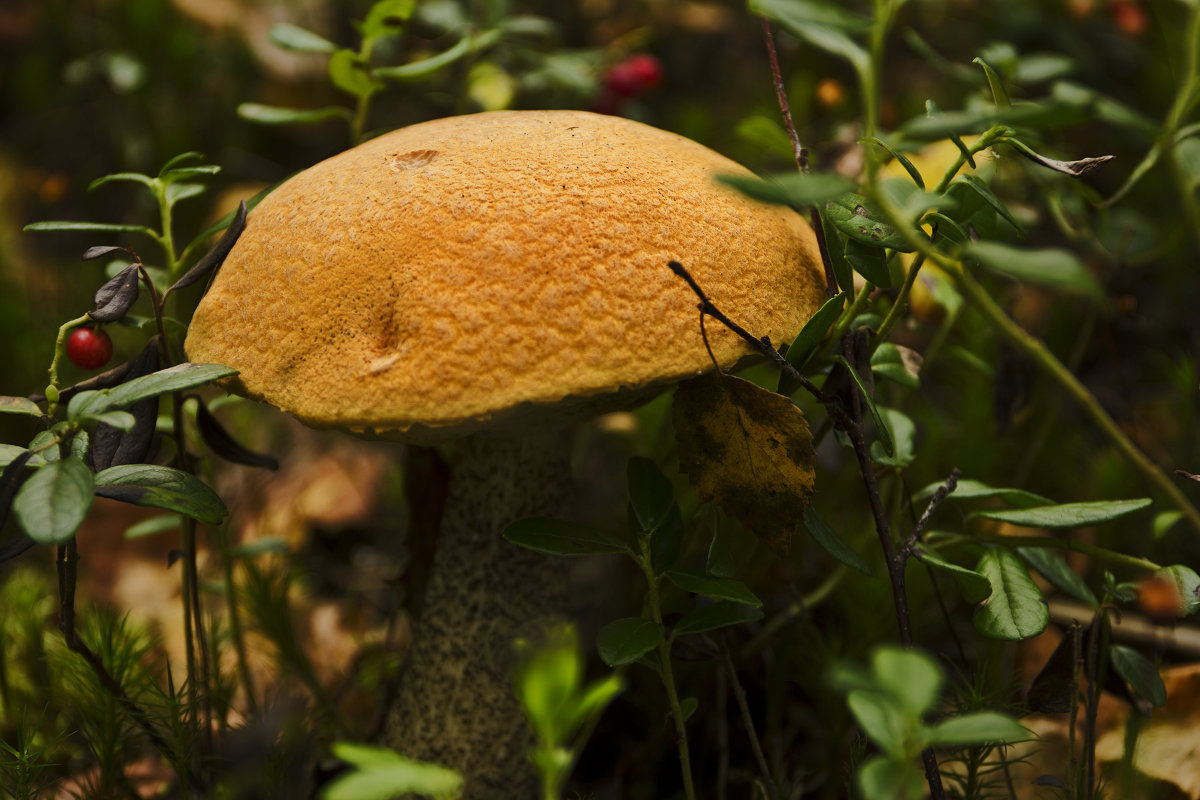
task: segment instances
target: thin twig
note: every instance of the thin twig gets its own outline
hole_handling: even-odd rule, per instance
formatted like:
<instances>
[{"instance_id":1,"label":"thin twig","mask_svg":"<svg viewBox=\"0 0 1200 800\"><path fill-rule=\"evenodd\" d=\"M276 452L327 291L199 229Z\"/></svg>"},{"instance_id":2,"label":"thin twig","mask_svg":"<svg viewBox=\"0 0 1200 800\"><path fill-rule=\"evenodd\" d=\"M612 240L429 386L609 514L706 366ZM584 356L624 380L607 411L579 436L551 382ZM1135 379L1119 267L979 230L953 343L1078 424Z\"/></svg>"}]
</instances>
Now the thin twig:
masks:
<instances>
[{"instance_id":1,"label":"thin twig","mask_svg":"<svg viewBox=\"0 0 1200 800\"><path fill-rule=\"evenodd\" d=\"M723 643L720 648L733 691L752 750L754 756L758 764L763 780L768 787L771 800L779 800L778 787L771 773L754 726L754 722L749 709L744 690L737 676L737 672L728 647Z\"/></svg>"},{"instance_id":2,"label":"thin twig","mask_svg":"<svg viewBox=\"0 0 1200 800\"><path fill-rule=\"evenodd\" d=\"M950 474L944 483L938 487L905 543L904 548L905 554L911 553L912 548L918 540L928 525L933 515L945 498L955 490L960 474L958 468L953 468Z\"/></svg>"},{"instance_id":3,"label":"thin twig","mask_svg":"<svg viewBox=\"0 0 1200 800\"><path fill-rule=\"evenodd\" d=\"M786 130L792 145L798 169L802 172L809 172L808 150L801 144L790 109L779 63L772 29L768 18L762 17L762 25L772 73L773 83Z\"/></svg>"}]
</instances>

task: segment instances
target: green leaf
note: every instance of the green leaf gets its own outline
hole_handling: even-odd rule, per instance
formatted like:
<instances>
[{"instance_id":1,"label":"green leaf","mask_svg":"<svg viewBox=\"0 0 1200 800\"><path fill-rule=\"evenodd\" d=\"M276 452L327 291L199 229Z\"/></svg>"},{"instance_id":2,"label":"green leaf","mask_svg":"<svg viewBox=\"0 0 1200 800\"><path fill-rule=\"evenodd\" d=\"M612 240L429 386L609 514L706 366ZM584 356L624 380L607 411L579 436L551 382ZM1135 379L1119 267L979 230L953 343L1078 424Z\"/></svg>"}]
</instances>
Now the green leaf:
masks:
<instances>
[{"instance_id":1,"label":"green leaf","mask_svg":"<svg viewBox=\"0 0 1200 800\"><path fill-rule=\"evenodd\" d=\"M841 235L823 207L819 213L822 229L817 235L822 235L826 243L826 251L829 257L832 271L838 287L844 292L849 293L853 291L853 269L845 257L846 239Z\"/></svg>"},{"instance_id":2,"label":"green leaf","mask_svg":"<svg viewBox=\"0 0 1200 800\"><path fill-rule=\"evenodd\" d=\"M791 34L812 45L849 61L861 75L866 75L870 69L870 56L866 49L857 43L846 31L851 30L866 30L870 24L862 18L846 13L835 5L797 0L749 0L749 8L751 12L777 21Z\"/></svg>"},{"instance_id":3,"label":"green leaf","mask_svg":"<svg viewBox=\"0 0 1200 800\"><path fill-rule=\"evenodd\" d=\"M906 239L897 233L878 208L866 198L856 193L848 193L826 204L825 209L827 216L840 231L850 238L877 248L890 248L899 252L911 252L913 248L908 244Z\"/></svg>"},{"instance_id":4,"label":"green leaf","mask_svg":"<svg viewBox=\"0 0 1200 800\"><path fill-rule=\"evenodd\" d=\"M966 134L976 134L996 125L1045 128L1076 124L1089 118L1087 109L1050 101L1042 101L1037 103L1024 103L1006 108L987 107L965 111L950 111L911 120L900 128L899 133L906 139L925 141L938 140Z\"/></svg>"},{"instance_id":5,"label":"green leaf","mask_svg":"<svg viewBox=\"0 0 1200 800\"><path fill-rule=\"evenodd\" d=\"M85 421L92 421L104 424L122 431L129 432L134 426L136 421L133 415L126 411L112 410L97 414L84 416L78 419Z\"/></svg>"},{"instance_id":6,"label":"green leaf","mask_svg":"<svg viewBox=\"0 0 1200 800\"><path fill-rule=\"evenodd\" d=\"M229 514L224 503L208 485L191 474L172 468L147 464L126 464L105 469L95 475L95 494L108 498L143 506L177 512L209 524L219 524Z\"/></svg>"},{"instance_id":7,"label":"green leaf","mask_svg":"<svg viewBox=\"0 0 1200 800\"><path fill-rule=\"evenodd\" d=\"M643 531L652 531L665 520L671 509L675 504L674 489L671 483L652 460L641 457L632 457L627 464L627 482L631 503L637 519Z\"/></svg>"},{"instance_id":8,"label":"green leaf","mask_svg":"<svg viewBox=\"0 0 1200 800\"><path fill-rule=\"evenodd\" d=\"M416 0L377 0L371 6L361 28L361 33L364 40L370 40L383 36L402 32L407 22L413 14L416 8Z\"/></svg>"},{"instance_id":9,"label":"green leaf","mask_svg":"<svg viewBox=\"0 0 1200 800\"><path fill-rule=\"evenodd\" d=\"M993 98L994 104L999 108L1007 108L1012 105L1007 92L999 75L983 58L977 57L972 61L981 67L985 73Z\"/></svg>"},{"instance_id":10,"label":"green leaf","mask_svg":"<svg viewBox=\"0 0 1200 800\"><path fill-rule=\"evenodd\" d=\"M857 387L871 417L875 425L876 432L884 452L887 456L894 456L895 449L890 431L884 422L871 395L861 377L844 356L839 354L834 359L841 364Z\"/></svg>"},{"instance_id":11,"label":"green leaf","mask_svg":"<svg viewBox=\"0 0 1200 800\"><path fill-rule=\"evenodd\" d=\"M1054 505L1053 500L1024 490L1008 488L996 488L979 481L968 479L961 479L957 482L954 492L949 495L950 500L968 500L996 498L1009 505L1021 508ZM915 500L925 499L933 496L942 483L936 482L928 485L914 495Z\"/></svg>"},{"instance_id":12,"label":"green leaf","mask_svg":"<svg viewBox=\"0 0 1200 800\"><path fill-rule=\"evenodd\" d=\"M683 550L685 529L678 504L672 503L666 518L650 532L651 566L656 575L661 574L677 562Z\"/></svg>"},{"instance_id":13,"label":"green leaf","mask_svg":"<svg viewBox=\"0 0 1200 800\"><path fill-rule=\"evenodd\" d=\"M734 130L739 138L756 149L768 151L785 158L790 158L794 157L793 147L789 137L781 124L772 117L761 114L754 114L741 119Z\"/></svg>"},{"instance_id":14,"label":"green leaf","mask_svg":"<svg viewBox=\"0 0 1200 800\"><path fill-rule=\"evenodd\" d=\"M733 579L712 577L698 570L683 568L676 568L665 571L665 576L678 587L686 591L716 599L722 599L761 608L762 602L741 582Z\"/></svg>"},{"instance_id":15,"label":"green leaf","mask_svg":"<svg viewBox=\"0 0 1200 800\"><path fill-rule=\"evenodd\" d=\"M1023 236L1024 232L1019 222L1007 207L991 189L986 182L974 174L966 173L955 178L947 192L952 196L963 187L970 190L987 204L993 210Z\"/></svg>"},{"instance_id":16,"label":"green leaf","mask_svg":"<svg viewBox=\"0 0 1200 800\"><path fill-rule=\"evenodd\" d=\"M826 334L838 318L846 302L847 296L846 292L840 292L833 297L826 300L820 309L809 320L788 347L786 357L789 364L801 371L818 347ZM791 391L783 391L783 384L786 378L781 376L781 393L790 395L797 387L792 387Z\"/></svg>"},{"instance_id":17,"label":"green leaf","mask_svg":"<svg viewBox=\"0 0 1200 800\"><path fill-rule=\"evenodd\" d=\"M871 136L861 141L870 143L882 149L894 158L902 167L912 179L916 186L923 190L927 187L923 177L908 157L886 141L876 136Z\"/></svg>"},{"instance_id":18,"label":"green leaf","mask_svg":"<svg viewBox=\"0 0 1200 800\"><path fill-rule=\"evenodd\" d=\"M991 638L1007 640L1023 639L1036 635L1044 630L1049 620L1049 611L1036 585L1029 576L1026 565L1008 548L996 547L985 552L976 566L976 571L988 578L993 591L977 611L973 620L975 628L982 634Z\"/></svg>"},{"instance_id":19,"label":"green leaf","mask_svg":"<svg viewBox=\"0 0 1200 800\"><path fill-rule=\"evenodd\" d=\"M544 517L520 519L506 527L502 534L506 540L535 551L558 556L581 556L630 552L628 545L617 537L603 531L588 528L578 524Z\"/></svg>"},{"instance_id":20,"label":"green leaf","mask_svg":"<svg viewBox=\"0 0 1200 800\"><path fill-rule=\"evenodd\" d=\"M169 171L179 168L179 165L187 161L198 160L204 158L203 154L197 151L186 151L175 156L169 159L160 169L158 177L162 177Z\"/></svg>"},{"instance_id":21,"label":"green leaf","mask_svg":"<svg viewBox=\"0 0 1200 800\"><path fill-rule=\"evenodd\" d=\"M915 424L908 416L897 410L878 406L877 411L886 427L886 433L881 433L879 440L872 442L870 450L871 458L875 463L899 469L906 467L915 460L914 446L915 440ZM889 438L893 445L892 452L887 451L883 443L885 436Z\"/></svg>"},{"instance_id":22,"label":"green leaf","mask_svg":"<svg viewBox=\"0 0 1200 800\"><path fill-rule=\"evenodd\" d=\"M915 722L899 707L891 696L879 691L861 689L850 692L847 696L847 704L865 735L869 738L884 752L893 755L904 755L905 746Z\"/></svg>"},{"instance_id":23,"label":"green leaf","mask_svg":"<svg viewBox=\"0 0 1200 800\"><path fill-rule=\"evenodd\" d=\"M1155 571L1153 578L1171 583L1178 595L1180 604L1178 614L1180 618L1188 616L1200 608L1200 577L1195 570L1187 566L1177 564L1164 567Z\"/></svg>"},{"instance_id":24,"label":"green leaf","mask_svg":"<svg viewBox=\"0 0 1200 800\"><path fill-rule=\"evenodd\" d=\"M876 649L872 655L872 669L875 685L896 700L910 719L917 720L934 705L943 679L939 668L930 656L918 650L910 650L892 646L884 646Z\"/></svg>"},{"instance_id":25,"label":"green leaf","mask_svg":"<svg viewBox=\"0 0 1200 800\"><path fill-rule=\"evenodd\" d=\"M1072 570L1064 559L1044 548L1030 547L1016 548L1017 554L1054 586L1058 589L1093 608L1097 608L1099 604L1095 596L1080 576Z\"/></svg>"},{"instance_id":26,"label":"green leaf","mask_svg":"<svg viewBox=\"0 0 1200 800\"><path fill-rule=\"evenodd\" d=\"M186 183L182 182L169 184L166 189L166 197L168 205L172 207L179 202L185 199L202 194L208 189L205 185L197 183Z\"/></svg>"},{"instance_id":27,"label":"green leaf","mask_svg":"<svg viewBox=\"0 0 1200 800\"><path fill-rule=\"evenodd\" d=\"M882 248L865 244L855 238L848 238L845 243L844 256L855 272L874 285L883 288L890 288L893 282L888 267L888 251Z\"/></svg>"},{"instance_id":28,"label":"green leaf","mask_svg":"<svg viewBox=\"0 0 1200 800\"><path fill-rule=\"evenodd\" d=\"M17 491L12 503L12 510L23 531L36 542L44 544L61 544L70 540L86 517L93 500L93 475L79 455L72 455L39 468Z\"/></svg>"},{"instance_id":29,"label":"green leaf","mask_svg":"<svg viewBox=\"0 0 1200 800\"><path fill-rule=\"evenodd\" d=\"M25 415L41 417L45 414L37 404L25 397L4 396L0 396L0 413Z\"/></svg>"},{"instance_id":30,"label":"green leaf","mask_svg":"<svg viewBox=\"0 0 1200 800\"><path fill-rule=\"evenodd\" d=\"M1147 700L1156 708L1164 706L1167 696L1166 689L1159 672L1152 662L1135 650L1123 645L1113 644L1110 649L1110 660L1118 675L1129 684L1135 694Z\"/></svg>"},{"instance_id":31,"label":"green leaf","mask_svg":"<svg viewBox=\"0 0 1200 800\"><path fill-rule=\"evenodd\" d=\"M139 183L151 189L155 189L155 182L153 178L144 174L129 172L124 172L106 175L95 179L89 183L88 190L90 191L111 182L132 182Z\"/></svg>"},{"instance_id":32,"label":"green leaf","mask_svg":"<svg viewBox=\"0 0 1200 800\"><path fill-rule=\"evenodd\" d=\"M430 57L398 66L382 67L375 68L372 73L376 78L406 82L411 82L425 79L458 60L471 53L486 49L499 39L501 32L497 30L490 30L471 35L465 36L447 50Z\"/></svg>"},{"instance_id":33,"label":"green leaf","mask_svg":"<svg viewBox=\"0 0 1200 800\"><path fill-rule=\"evenodd\" d=\"M124 534L125 540L134 539L180 528L182 524L182 517L176 514L165 514L149 518L127 528Z\"/></svg>"},{"instance_id":34,"label":"green leaf","mask_svg":"<svg viewBox=\"0 0 1200 800\"><path fill-rule=\"evenodd\" d=\"M1010 510L984 510L976 512L973 516L997 520L1020 526L1033 527L1068 528L1099 524L1117 519L1149 506L1152 502L1150 498L1128 500L1083 502Z\"/></svg>"},{"instance_id":35,"label":"green leaf","mask_svg":"<svg viewBox=\"0 0 1200 800\"><path fill-rule=\"evenodd\" d=\"M351 764L355 769L339 776L324 787L319 794L320 800L386 800L409 793L436 798L449 798L458 796L462 789L463 779L457 772L437 765L414 761L390 750L345 742L332 745L332 752L338 758Z\"/></svg>"},{"instance_id":36,"label":"green leaf","mask_svg":"<svg viewBox=\"0 0 1200 800\"><path fill-rule=\"evenodd\" d=\"M288 545L285 539L275 536L267 536L250 541L237 546L230 553L235 558L249 559L267 553L283 555L288 553Z\"/></svg>"},{"instance_id":37,"label":"green leaf","mask_svg":"<svg viewBox=\"0 0 1200 800\"><path fill-rule=\"evenodd\" d=\"M349 119L351 114L348 109L335 106L312 109L303 109L287 108L247 102L239 105L237 109L238 116L249 121L270 125L299 124L311 124L337 118Z\"/></svg>"},{"instance_id":38,"label":"green leaf","mask_svg":"<svg viewBox=\"0 0 1200 800\"><path fill-rule=\"evenodd\" d=\"M136 378L109 389L82 392L72 397L68 407L68 418L77 419L101 413L111 409L122 408L142 399L196 387L222 378L237 374L237 370L222 365L185 363Z\"/></svg>"},{"instance_id":39,"label":"green leaf","mask_svg":"<svg viewBox=\"0 0 1200 800\"><path fill-rule=\"evenodd\" d=\"M815 541L831 556L838 561L868 576L872 574L870 568L858 553L850 547L811 506L806 509L803 521L806 529Z\"/></svg>"},{"instance_id":40,"label":"green leaf","mask_svg":"<svg viewBox=\"0 0 1200 800\"><path fill-rule=\"evenodd\" d=\"M725 627L763 619L763 612L758 608L740 603L719 601L714 603L694 609L683 616L673 629L673 636L701 633Z\"/></svg>"},{"instance_id":41,"label":"green leaf","mask_svg":"<svg viewBox=\"0 0 1200 800\"><path fill-rule=\"evenodd\" d=\"M330 58L328 66L328 74L333 84L339 89L359 99L366 97L384 88L381 82L372 77L367 64L354 50L342 49L335 52Z\"/></svg>"},{"instance_id":42,"label":"green leaf","mask_svg":"<svg viewBox=\"0 0 1200 800\"><path fill-rule=\"evenodd\" d=\"M890 342L883 342L876 349L872 355L870 360L872 371L905 387L914 389L919 387L919 374L920 356L911 350L901 350L900 347Z\"/></svg>"},{"instance_id":43,"label":"green leaf","mask_svg":"<svg viewBox=\"0 0 1200 800\"><path fill-rule=\"evenodd\" d=\"M984 711L948 718L931 727L927 733L927 743L932 746L966 746L1018 741L1033 738L1032 733L1009 716L998 712Z\"/></svg>"},{"instance_id":44,"label":"green leaf","mask_svg":"<svg viewBox=\"0 0 1200 800\"><path fill-rule=\"evenodd\" d=\"M0 443L0 469L6 467L14 460L23 453L27 452L27 448L9 444ZM40 455L34 453L26 463L30 467L40 467L49 462Z\"/></svg>"},{"instance_id":45,"label":"green leaf","mask_svg":"<svg viewBox=\"0 0 1200 800\"><path fill-rule=\"evenodd\" d=\"M1032 250L1017 248L994 241L982 241L972 243L962 249L961 255L999 273L1021 280L1054 288L1082 293L1098 299L1104 297L1101 289L1076 256L1069 251L1055 248Z\"/></svg>"},{"instance_id":46,"label":"green leaf","mask_svg":"<svg viewBox=\"0 0 1200 800\"><path fill-rule=\"evenodd\" d=\"M875 755L862 764L858 772L858 781L863 797L872 800L918 800L925 796L924 780L921 771L913 758L899 755L893 759Z\"/></svg>"},{"instance_id":47,"label":"green leaf","mask_svg":"<svg viewBox=\"0 0 1200 800\"><path fill-rule=\"evenodd\" d=\"M159 234L149 227L138 225L66 221L44 221L27 224L22 230L28 232L92 232L115 233L138 233L145 234L157 239Z\"/></svg>"},{"instance_id":48,"label":"green leaf","mask_svg":"<svg viewBox=\"0 0 1200 800\"><path fill-rule=\"evenodd\" d=\"M284 49L295 52L332 54L338 49L337 45L312 31L287 23L279 23L271 27L268 33L268 38L271 42Z\"/></svg>"},{"instance_id":49,"label":"green leaf","mask_svg":"<svg viewBox=\"0 0 1200 800\"><path fill-rule=\"evenodd\" d=\"M659 645L664 639L664 631L662 625L640 617L619 619L604 626L597 635L597 646L600 657L607 664L614 667L628 664L636 661Z\"/></svg>"},{"instance_id":50,"label":"green leaf","mask_svg":"<svg viewBox=\"0 0 1200 800\"><path fill-rule=\"evenodd\" d=\"M968 603L975 604L979 603L986 599L992 592L992 585L988 578L980 573L952 563L945 560L939 555L921 544L913 546L913 554L924 564L951 575L955 580L964 598Z\"/></svg>"},{"instance_id":51,"label":"green leaf","mask_svg":"<svg viewBox=\"0 0 1200 800\"><path fill-rule=\"evenodd\" d=\"M830 173L793 173L767 176L763 178L721 174L716 177L717 181L733 188L753 199L768 203L800 208L829 201L855 189L855 182L842 176Z\"/></svg>"}]
</instances>

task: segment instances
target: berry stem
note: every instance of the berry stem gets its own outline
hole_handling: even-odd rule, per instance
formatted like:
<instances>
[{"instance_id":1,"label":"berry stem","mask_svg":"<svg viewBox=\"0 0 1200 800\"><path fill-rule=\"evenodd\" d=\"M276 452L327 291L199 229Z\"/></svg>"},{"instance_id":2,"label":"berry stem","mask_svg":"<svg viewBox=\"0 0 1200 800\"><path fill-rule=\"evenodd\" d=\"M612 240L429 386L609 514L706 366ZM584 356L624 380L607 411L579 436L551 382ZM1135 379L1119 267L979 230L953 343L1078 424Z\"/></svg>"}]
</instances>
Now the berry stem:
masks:
<instances>
[{"instance_id":1,"label":"berry stem","mask_svg":"<svg viewBox=\"0 0 1200 800\"><path fill-rule=\"evenodd\" d=\"M65 351L65 342L67 337L72 330L91 321L89 315L85 314L80 317L67 322L60 326L56 339L53 356L49 369L49 385L53 386L55 390L59 390L58 365ZM51 400L48 405L47 416L53 418L58 404L57 400Z\"/></svg>"}]
</instances>

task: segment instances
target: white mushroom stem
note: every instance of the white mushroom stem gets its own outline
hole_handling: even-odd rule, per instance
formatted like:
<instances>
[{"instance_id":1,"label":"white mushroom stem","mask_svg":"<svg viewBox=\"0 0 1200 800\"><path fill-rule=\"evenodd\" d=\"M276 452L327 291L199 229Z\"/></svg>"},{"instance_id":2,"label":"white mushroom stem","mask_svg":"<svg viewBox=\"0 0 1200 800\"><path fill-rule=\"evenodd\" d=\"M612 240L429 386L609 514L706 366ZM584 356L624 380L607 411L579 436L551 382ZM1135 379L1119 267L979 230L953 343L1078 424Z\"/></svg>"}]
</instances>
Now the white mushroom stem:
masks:
<instances>
[{"instance_id":1,"label":"white mushroom stem","mask_svg":"<svg viewBox=\"0 0 1200 800\"><path fill-rule=\"evenodd\" d=\"M539 784L526 755L534 740L516 699L512 674L515 638L537 640L553 623L561 621L567 589L562 560L533 552L503 540L500 533L509 522L532 516L562 516L571 487L566 431L549 435L516 439L465 438L452 464L449 492L423 606L402 678L398 701L390 714L384 735L386 743L407 756L443 764L461 771L466 779L464 799L537 796Z\"/></svg>"}]
</instances>

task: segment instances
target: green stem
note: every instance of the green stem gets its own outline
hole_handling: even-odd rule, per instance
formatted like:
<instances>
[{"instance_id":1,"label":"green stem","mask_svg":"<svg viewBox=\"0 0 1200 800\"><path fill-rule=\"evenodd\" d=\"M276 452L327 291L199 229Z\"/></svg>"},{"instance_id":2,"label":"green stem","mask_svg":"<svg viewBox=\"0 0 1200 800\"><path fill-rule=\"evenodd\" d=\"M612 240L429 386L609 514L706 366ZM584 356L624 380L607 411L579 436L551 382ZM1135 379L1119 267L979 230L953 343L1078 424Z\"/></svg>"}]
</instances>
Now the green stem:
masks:
<instances>
[{"instance_id":1,"label":"green stem","mask_svg":"<svg viewBox=\"0 0 1200 800\"><path fill-rule=\"evenodd\" d=\"M908 270L904 281L892 305L880 326L876 337L878 342L886 341L888 333L905 310L907 298L914 284L919 271L925 260L925 254L918 253Z\"/></svg>"},{"instance_id":2,"label":"green stem","mask_svg":"<svg viewBox=\"0 0 1200 800\"><path fill-rule=\"evenodd\" d=\"M671 639L665 638L658 646L661 675L676 730L680 763L685 795L688 800L695 800L695 792L692 775L685 720L675 684L670 653ZM654 574L649 546L648 537L644 537L641 544L642 554L638 560L647 579L647 600L652 620L659 625L663 624L660 599L658 590L659 580Z\"/></svg>"},{"instance_id":3,"label":"green stem","mask_svg":"<svg viewBox=\"0 0 1200 800\"><path fill-rule=\"evenodd\" d=\"M67 322L60 326L56 339L51 364L48 371L49 375L49 386L54 388L54 393L47 392L48 398L52 393L55 397L48 402L47 417L53 417L58 406L57 393L59 388L58 367L62 356L65 351L65 342L68 335L75 328L88 323L92 321L89 315L85 314L80 317Z\"/></svg>"}]
</instances>

